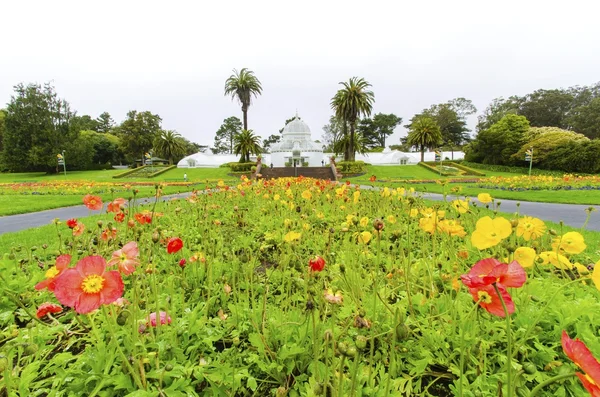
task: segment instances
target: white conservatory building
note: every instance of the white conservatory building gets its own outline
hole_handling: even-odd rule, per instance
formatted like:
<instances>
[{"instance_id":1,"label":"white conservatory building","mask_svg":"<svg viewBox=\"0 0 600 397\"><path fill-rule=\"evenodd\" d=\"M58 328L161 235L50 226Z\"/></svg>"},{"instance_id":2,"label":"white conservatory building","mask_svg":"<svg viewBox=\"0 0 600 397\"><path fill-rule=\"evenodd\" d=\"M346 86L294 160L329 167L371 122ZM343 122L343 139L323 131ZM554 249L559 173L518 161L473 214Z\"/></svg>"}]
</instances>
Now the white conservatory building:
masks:
<instances>
[{"instance_id":1,"label":"white conservatory building","mask_svg":"<svg viewBox=\"0 0 600 397\"><path fill-rule=\"evenodd\" d=\"M312 141L310 127L297 116L283 128L281 141L272 145L270 152L270 158L262 162L265 164L273 164L274 167L283 167L287 165L293 166L295 161L297 166L322 166L325 160L321 144Z\"/></svg>"}]
</instances>

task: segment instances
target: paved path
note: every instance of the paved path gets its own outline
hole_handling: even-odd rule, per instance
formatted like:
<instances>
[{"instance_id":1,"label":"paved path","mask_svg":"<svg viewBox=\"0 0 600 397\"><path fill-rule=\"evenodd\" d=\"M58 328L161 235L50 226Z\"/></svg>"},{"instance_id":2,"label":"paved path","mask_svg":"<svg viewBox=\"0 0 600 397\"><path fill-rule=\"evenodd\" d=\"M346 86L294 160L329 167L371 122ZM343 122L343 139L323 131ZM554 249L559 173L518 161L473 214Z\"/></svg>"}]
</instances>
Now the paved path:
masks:
<instances>
[{"instance_id":1,"label":"paved path","mask_svg":"<svg viewBox=\"0 0 600 397\"><path fill-rule=\"evenodd\" d=\"M81 205L25 214L0 217L0 234L7 233L50 224L54 218L58 218L64 221L70 218L78 218L102 212L92 211ZM562 221L567 225L578 228L583 225L587 216L586 210L590 205L555 204L551 203L529 202L522 201L518 210L520 214L536 217L548 221L558 222ZM590 230L600 231L600 206L594 206L598 211L592 213L590 220L586 228ZM499 211L509 213L516 213L518 201L510 200L497 200L501 203ZM426 193L423 198L435 200L442 200L443 196L439 194ZM165 196L161 199L166 200L176 197L185 197L187 194ZM153 198L137 200L140 204L152 202ZM450 200L456 198L450 195L446 198ZM372 188L369 186L361 186L365 188Z\"/></svg>"}]
</instances>

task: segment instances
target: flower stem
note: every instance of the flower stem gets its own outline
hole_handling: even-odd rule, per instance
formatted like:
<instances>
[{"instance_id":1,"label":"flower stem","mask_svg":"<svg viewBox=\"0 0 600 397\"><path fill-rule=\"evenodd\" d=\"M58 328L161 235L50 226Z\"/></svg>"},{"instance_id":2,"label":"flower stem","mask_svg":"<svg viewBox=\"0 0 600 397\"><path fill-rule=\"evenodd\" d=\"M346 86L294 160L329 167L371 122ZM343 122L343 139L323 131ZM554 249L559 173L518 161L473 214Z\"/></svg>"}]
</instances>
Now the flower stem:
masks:
<instances>
[{"instance_id":1,"label":"flower stem","mask_svg":"<svg viewBox=\"0 0 600 397\"><path fill-rule=\"evenodd\" d=\"M496 283L493 284L493 285L497 295L500 299L505 314L506 324L507 346L507 376L506 380L507 388L507 397L513 397L512 380L512 353L511 322L510 315L507 308L503 298Z\"/></svg>"},{"instance_id":2,"label":"flower stem","mask_svg":"<svg viewBox=\"0 0 600 397\"><path fill-rule=\"evenodd\" d=\"M576 373L572 372L574 373L563 374L555 376L541 383L534 388L529 395L529 397L534 397L540 391L545 387L555 382L575 376L576 376Z\"/></svg>"}]
</instances>

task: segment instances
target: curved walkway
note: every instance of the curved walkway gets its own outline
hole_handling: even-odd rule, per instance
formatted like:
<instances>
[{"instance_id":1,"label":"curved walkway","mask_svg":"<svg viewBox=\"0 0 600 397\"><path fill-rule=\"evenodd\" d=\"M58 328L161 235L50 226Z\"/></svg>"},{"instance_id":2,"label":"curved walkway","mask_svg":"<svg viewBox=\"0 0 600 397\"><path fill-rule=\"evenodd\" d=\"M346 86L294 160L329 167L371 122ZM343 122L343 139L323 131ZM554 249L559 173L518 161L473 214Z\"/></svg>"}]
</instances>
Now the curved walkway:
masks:
<instances>
[{"instance_id":1,"label":"curved walkway","mask_svg":"<svg viewBox=\"0 0 600 397\"><path fill-rule=\"evenodd\" d=\"M587 205L562 204L505 200L497 200L500 204L500 212L514 213L518 210L520 214L527 215L558 223L562 221L566 225L578 228L582 227L587 217L586 209L591 207ZM64 221L70 218L78 218L87 216L92 213L84 205L80 205L24 214L0 217L0 234L18 231L50 224L54 218L58 218ZM589 230L600 231L600 206L595 206L597 211L592 213L590 220L585 229ZM443 200L443 195L428 193L422 196L427 199ZM163 196L163 200L179 197L185 197L187 194ZM139 200L138 204L151 203L153 198ZM457 197L448 195L446 199L451 200ZM372 188L369 186L361 186L361 188Z\"/></svg>"}]
</instances>

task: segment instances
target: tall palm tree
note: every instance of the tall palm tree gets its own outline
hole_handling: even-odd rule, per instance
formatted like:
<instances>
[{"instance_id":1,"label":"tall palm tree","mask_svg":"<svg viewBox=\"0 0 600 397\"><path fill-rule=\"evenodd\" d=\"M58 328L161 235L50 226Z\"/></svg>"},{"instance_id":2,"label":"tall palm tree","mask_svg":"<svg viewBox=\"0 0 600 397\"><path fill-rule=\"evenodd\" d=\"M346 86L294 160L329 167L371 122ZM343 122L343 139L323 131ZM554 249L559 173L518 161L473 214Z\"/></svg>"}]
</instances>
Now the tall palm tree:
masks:
<instances>
[{"instance_id":1,"label":"tall palm tree","mask_svg":"<svg viewBox=\"0 0 600 397\"><path fill-rule=\"evenodd\" d=\"M171 130L161 130L155 140L153 144L155 150L157 154L168 159L170 164L174 163L173 162L173 158L184 154L185 148L182 143L182 138L180 134L175 131Z\"/></svg>"},{"instance_id":2,"label":"tall palm tree","mask_svg":"<svg viewBox=\"0 0 600 397\"><path fill-rule=\"evenodd\" d=\"M234 74L227 79L225 83L225 96L232 96L232 100L237 98L242 107L243 117L243 129L248 130L247 116L247 112L250 105L252 96L256 97L262 93L262 87L260 82L256 77L253 72L243 67L239 72L235 69L233 70Z\"/></svg>"},{"instance_id":3,"label":"tall palm tree","mask_svg":"<svg viewBox=\"0 0 600 397\"><path fill-rule=\"evenodd\" d=\"M234 154L241 155L240 162L241 163L250 161L250 154L260 155L262 151L260 144L260 137L254 135L253 130L244 130L234 137L235 143L234 150Z\"/></svg>"},{"instance_id":4,"label":"tall palm tree","mask_svg":"<svg viewBox=\"0 0 600 397\"><path fill-rule=\"evenodd\" d=\"M357 119L361 116L368 117L371 113L374 100L374 96L373 92L366 89L372 85L362 78L353 77L347 82L340 82L344 88L339 90L332 99L331 106L335 113L336 117L348 123L350 128L350 133L348 150L344 157L346 161L355 161L355 132Z\"/></svg>"},{"instance_id":5,"label":"tall palm tree","mask_svg":"<svg viewBox=\"0 0 600 397\"><path fill-rule=\"evenodd\" d=\"M421 162L424 162L424 152L425 148L433 148L442 143L442 138L440 129L436 122L431 117L423 116L417 116L412 121L407 138L407 143L412 146L416 146L421 151Z\"/></svg>"}]
</instances>

